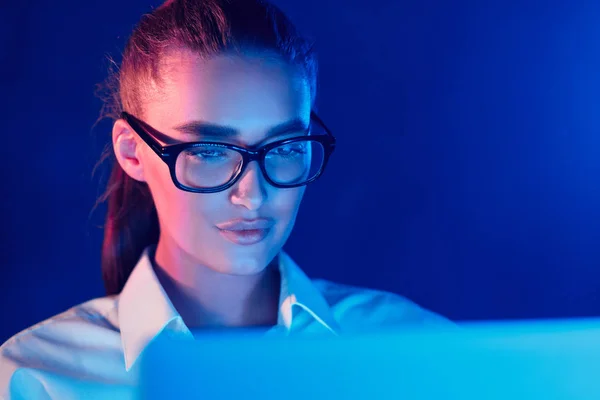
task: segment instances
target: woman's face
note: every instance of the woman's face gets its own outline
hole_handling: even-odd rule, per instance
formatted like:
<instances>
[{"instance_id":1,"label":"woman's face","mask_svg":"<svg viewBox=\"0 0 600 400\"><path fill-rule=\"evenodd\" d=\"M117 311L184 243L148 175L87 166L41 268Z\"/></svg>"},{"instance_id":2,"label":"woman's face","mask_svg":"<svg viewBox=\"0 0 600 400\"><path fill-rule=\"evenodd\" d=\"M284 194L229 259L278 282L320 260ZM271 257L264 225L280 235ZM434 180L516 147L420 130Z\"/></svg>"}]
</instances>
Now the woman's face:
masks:
<instances>
[{"instance_id":1,"label":"woman's face","mask_svg":"<svg viewBox=\"0 0 600 400\"><path fill-rule=\"evenodd\" d=\"M149 125L178 142L187 142L203 140L226 142L242 146L257 146L303 133L301 129L281 135L273 135L279 128L295 121L305 127L309 126L311 103L308 83L295 68L273 57L223 55L204 61L187 52L179 52L166 58L161 69L161 83L151 90L149 101L145 102L143 118ZM170 253L181 255L218 272L237 275L258 273L266 267L282 248L292 230L305 188L278 189L267 183L256 161L249 164L237 183L223 192L207 194L185 192L174 186L167 166L137 137L136 152L140 165L137 179L147 182L156 206L161 228L160 247L164 245ZM198 123L211 129L188 129Z\"/></svg>"}]
</instances>

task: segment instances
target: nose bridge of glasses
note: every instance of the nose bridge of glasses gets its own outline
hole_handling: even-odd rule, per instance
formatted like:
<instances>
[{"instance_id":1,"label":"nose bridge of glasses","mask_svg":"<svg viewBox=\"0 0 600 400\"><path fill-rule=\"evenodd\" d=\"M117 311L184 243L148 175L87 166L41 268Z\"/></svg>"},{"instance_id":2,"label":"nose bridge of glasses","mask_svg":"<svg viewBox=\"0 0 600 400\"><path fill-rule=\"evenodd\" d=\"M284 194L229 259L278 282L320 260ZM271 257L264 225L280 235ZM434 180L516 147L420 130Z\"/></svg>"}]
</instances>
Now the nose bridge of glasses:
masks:
<instances>
[{"instance_id":1,"label":"nose bridge of glasses","mask_svg":"<svg viewBox=\"0 0 600 400\"><path fill-rule=\"evenodd\" d=\"M265 185L267 181L264 170L260 164L259 155L257 154L247 154L248 157L244 167L240 169L239 174L235 180L236 186L243 187L245 192L254 193L263 193L265 190ZM250 188L257 188L253 190Z\"/></svg>"},{"instance_id":2,"label":"nose bridge of glasses","mask_svg":"<svg viewBox=\"0 0 600 400\"><path fill-rule=\"evenodd\" d=\"M239 178L242 178L242 175L246 175L249 167L253 165L255 170L261 186L269 179L265 165L265 157L269 150L267 148L271 146L262 146L258 148L251 149L245 148L243 154L243 161L244 165L241 169Z\"/></svg>"},{"instance_id":3,"label":"nose bridge of glasses","mask_svg":"<svg viewBox=\"0 0 600 400\"><path fill-rule=\"evenodd\" d=\"M260 149L244 149L245 161L248 164L254 161L260 161L264 153L263 148L258 148Z\"/></svg>"}]
</instances>

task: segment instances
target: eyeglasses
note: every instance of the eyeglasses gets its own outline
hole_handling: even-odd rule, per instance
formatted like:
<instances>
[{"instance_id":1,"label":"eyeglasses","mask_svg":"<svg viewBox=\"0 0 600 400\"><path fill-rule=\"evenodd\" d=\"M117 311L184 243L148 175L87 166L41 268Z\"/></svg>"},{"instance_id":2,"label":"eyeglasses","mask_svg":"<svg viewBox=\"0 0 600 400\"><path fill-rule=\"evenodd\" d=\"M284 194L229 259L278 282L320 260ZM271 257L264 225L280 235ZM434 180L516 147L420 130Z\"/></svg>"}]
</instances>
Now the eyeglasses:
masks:
<instances>
[{"instance_id":1,"label":"eyeglasses","mask_svg":"<svg viewBox=\"0 0 600 400\"><path fill-rule=\"evenodd\" d=\"M300 136L273 142L257 148L248 148L226 143L207 141L189 142L163 146L155 139L167 136L127 112L123 112L121 116L139 136L169 167L171 177L175 186L182 190L197 193L213 193L225 190L233 186L242 175L250 162L257 161L267 182L276 188L291 188L305 185L315 180L322 174L335 147L335 138L329 130L315 113L311 112L311 121L309 129Z\"/></svg>"}]
</instances>

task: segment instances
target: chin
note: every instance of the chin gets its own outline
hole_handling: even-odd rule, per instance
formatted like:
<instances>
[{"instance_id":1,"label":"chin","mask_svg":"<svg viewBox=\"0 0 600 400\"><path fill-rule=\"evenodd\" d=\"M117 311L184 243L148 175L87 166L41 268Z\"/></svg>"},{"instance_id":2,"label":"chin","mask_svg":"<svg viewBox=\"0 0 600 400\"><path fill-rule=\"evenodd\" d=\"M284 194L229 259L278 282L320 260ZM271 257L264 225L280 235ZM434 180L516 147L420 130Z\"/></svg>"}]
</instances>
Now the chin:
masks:
<instances>
[{"instance_id":1,"label":"chin","mask_svg":"<svg viewBox=\"0 0 600 400\"><path fill-rule=\"evenodd\" d=\"M270 263L274 258L274 254L272 257L270 251L265 251L265 249L255 249L255 251L249 251L252 249L247 249L246 251L238 252L234 252L228 257L227 268L230 274L237 275L251 275L258 274L265 270Z\"/></svg>"},{"instance_id":2,"label":"chin","mask_svg":"<svg viewBox=\"0 0 600 400\"><path fill-rule=\"evenodd\" d=\"M242 259L240 260L236 260L232 262L227 269L227 273L233 275L255 275L260 273L265 270L267 264L264 262L258 262L258 260L246 259Z\"/></svg>"}]
</instances>

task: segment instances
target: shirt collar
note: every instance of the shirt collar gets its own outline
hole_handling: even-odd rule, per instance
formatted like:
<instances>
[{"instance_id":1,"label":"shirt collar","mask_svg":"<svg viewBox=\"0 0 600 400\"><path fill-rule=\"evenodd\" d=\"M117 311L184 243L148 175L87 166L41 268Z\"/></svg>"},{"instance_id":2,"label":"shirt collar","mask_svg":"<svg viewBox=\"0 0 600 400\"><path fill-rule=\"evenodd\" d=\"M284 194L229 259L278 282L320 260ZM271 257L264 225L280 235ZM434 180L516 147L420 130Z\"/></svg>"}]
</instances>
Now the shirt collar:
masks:
<instances>
[{"instance_id":1,"label":"shirt collar","mask_svg":"<svg viewBox=\"0 0 600 400\"><path fill-rule=\"evenodd\" d=\"M193 335L186 325L166 294L154 272L150 256L150 248L146 248L127 281L119 297L118 308L118 313L126 370L130 370L148 344L164 331L183 338L193 339ZM299 307L310 314L319 324L332 333L337 334L339 329L328 304L320 292L300 268L285 252L281 251L279 255L279 264L281 279L281 287L279 305L278 325L284 326L288 332L293 328L294 307Z\"/></svg>"}]
</instances>

